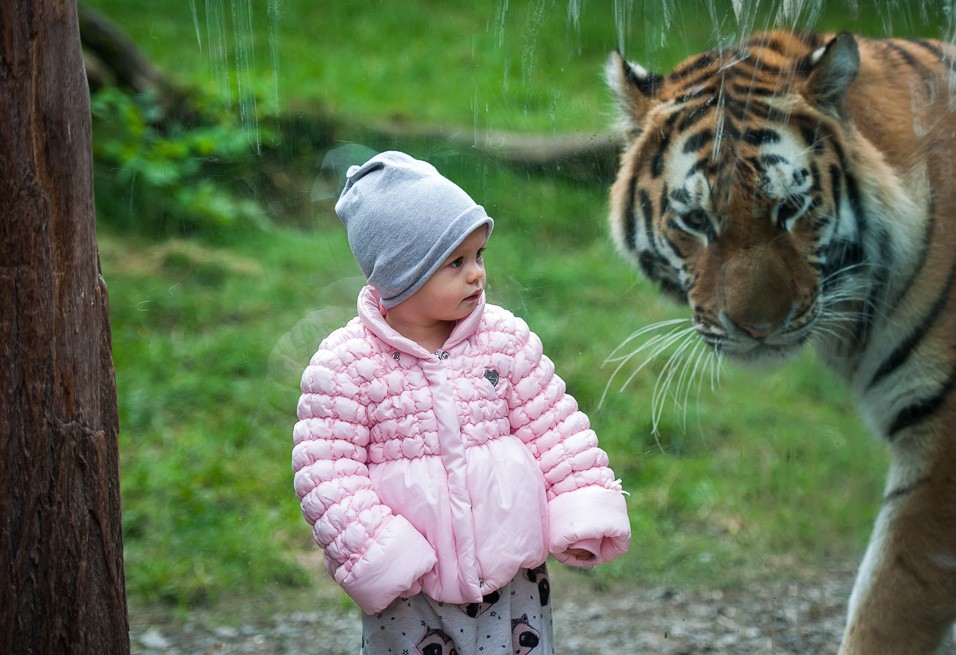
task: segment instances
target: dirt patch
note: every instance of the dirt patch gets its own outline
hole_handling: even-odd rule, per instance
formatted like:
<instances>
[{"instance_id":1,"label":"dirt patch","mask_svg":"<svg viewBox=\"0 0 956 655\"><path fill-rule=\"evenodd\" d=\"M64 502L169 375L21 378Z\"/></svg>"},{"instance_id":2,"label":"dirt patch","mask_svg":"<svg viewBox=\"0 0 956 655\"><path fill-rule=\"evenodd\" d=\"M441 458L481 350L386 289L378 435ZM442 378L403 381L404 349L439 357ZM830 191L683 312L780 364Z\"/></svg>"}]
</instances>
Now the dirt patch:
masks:
<instances>
[{"instance_id":1,"label":"dirt patch","mask_svg":"<svg viewBox=\"0 0 956 655\"><path fill-rule=\"evenodd\" d=\"M622 585L602 586L593 578L552 563L555 628L560 655L633 654L691 655L696 653L802 655L836 652L843 626L845 608L854 576L850 567L825 574L748 584L732 590L653 588ZM155 608L131 608L132 651L141 655L166 654L196 655L316 653L320 655L357 655L361 634L359 612L326 576L317 575L314 588L288 596L235 599L218 607L183 614Z\"/></svg>"}]
</instances>

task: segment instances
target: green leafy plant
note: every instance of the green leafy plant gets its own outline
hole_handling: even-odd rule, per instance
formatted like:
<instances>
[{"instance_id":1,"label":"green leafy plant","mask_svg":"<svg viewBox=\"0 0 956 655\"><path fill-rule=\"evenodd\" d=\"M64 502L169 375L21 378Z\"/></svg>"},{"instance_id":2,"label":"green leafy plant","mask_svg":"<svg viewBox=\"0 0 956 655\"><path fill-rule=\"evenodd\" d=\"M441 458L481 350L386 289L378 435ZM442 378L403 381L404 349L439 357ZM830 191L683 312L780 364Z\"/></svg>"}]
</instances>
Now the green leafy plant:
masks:
<instances>
[{"instance_id":1,"label":"green leafy plant","mask_svg":"<svg viewBox=\"0 0 956 655\"><path fill-rule=\"evenodd\" d=\"M254 198L241 195L242 172L255 160L251 145L256 137L246 128L237 126L225 115L209 123L190 127L175 123L164 127L162 111L150 96L133 97L113 87L96 92L91 99L94 135L94 153L98 205L100 218L113 225L163 235L236 226L265 229L271 224L266 211Z\"/></svg>"}]
</instances>

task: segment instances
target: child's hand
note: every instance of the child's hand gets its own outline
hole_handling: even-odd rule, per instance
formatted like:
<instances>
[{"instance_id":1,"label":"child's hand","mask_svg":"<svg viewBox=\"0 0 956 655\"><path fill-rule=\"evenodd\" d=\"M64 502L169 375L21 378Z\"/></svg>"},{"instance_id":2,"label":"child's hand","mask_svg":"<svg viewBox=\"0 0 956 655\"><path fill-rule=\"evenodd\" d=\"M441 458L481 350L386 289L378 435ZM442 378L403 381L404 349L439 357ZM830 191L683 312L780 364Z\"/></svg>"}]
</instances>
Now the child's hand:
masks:
<instances>
[{"instance_id":1,"label":"child's hand","mask_svg":"<svg viewBox=\"0 0 956 655\"><path fill-rule=\"evenodd\" d=\"M565 551L565 554L570 556L579 561L588 561L594 559L594 554L584 549L576 548L570 548Z\"/></svg>"}]
</instances>

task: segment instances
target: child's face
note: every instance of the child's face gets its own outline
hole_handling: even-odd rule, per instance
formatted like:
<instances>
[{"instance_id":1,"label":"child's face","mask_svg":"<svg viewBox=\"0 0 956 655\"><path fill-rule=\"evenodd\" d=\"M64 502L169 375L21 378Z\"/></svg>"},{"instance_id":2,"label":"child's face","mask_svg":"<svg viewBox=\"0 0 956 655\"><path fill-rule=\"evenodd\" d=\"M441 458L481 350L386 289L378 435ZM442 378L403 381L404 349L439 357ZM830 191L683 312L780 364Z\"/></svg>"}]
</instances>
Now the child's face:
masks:
<instances>
[{"instance_id":1,"label":"child's face","mask_svg":"<svg viewBox=\"0 0 956 655\"><path fill-rule=\"evenodd\" d=\"M442 264L423 286L408 298L389 310L389 317L404 322L415 322L422 326L432 323L452 322L462 319L471 313L478 303L485 287L486 280L483 253L487 240L487 230L483 225L471 233Z\"/></svg>"}]
</instances>

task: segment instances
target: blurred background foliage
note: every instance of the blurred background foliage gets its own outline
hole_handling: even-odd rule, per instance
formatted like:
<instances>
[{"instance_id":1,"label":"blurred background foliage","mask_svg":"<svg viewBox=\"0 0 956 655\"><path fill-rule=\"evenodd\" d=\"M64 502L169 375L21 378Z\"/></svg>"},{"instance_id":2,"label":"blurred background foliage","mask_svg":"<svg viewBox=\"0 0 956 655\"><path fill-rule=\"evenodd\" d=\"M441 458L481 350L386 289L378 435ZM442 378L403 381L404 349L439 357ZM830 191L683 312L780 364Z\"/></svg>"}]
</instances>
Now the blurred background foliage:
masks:
<instances>
[{"instance_id":1,"label":"blurred background foliage","mask_svg":"<svg viewBox=\"0 0 956 655\"><path fill-rule=\"evenodd\" d=\"M288 589L308 587L323 572L306 556L315 549L292 492L290 454L299 374L322 336L354 315L354 298L362 282L333 209L345 166L383 149L402 149L430 161L484 205L498 223L488 254L490 299L527 318L593 424L628 492L635 537L631 553L614 564L584 575L645 585L730 585L764 576L807 575L858 559L877 508L885 463L883 445L864 434L846 391L809 354L780 369L756 372L721 366L719 380L700 374L666 396L656 434L652 429L651 400L664 360L651 363L622 388L640 356L615 376L605 360L631 333L652 322L683 316L615 254L606 233L607 190L615 165L614 141L606 135L614 114L602 78L603 62L614 47L651 69L663 71L698 50L777 24L879 35L952 37L948 3L856 2L601 2L581 0L379 1L246 0L134 3L117 0L84 0L85 19L117 28L128 42L119 50L96 46L84 21L92 99L99 245L110 296L121 420L122 487L128 587L133 603L159 601L185 607L244 594L281 596ZM548 154L567 139L586 155L575 163ZM123 74L123 63L139 62L139 76Z\"/></svg>"}]
</instances>

